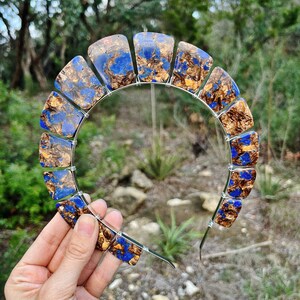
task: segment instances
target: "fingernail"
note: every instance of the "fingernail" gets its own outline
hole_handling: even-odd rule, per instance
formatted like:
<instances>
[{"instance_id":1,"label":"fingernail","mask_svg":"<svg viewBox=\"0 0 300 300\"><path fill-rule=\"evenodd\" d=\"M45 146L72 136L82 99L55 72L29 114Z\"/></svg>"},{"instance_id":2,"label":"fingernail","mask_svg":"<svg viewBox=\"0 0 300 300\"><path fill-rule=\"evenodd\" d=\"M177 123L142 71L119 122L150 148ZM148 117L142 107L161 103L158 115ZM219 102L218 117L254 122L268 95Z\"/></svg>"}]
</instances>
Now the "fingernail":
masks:
<instances>
[{"instance_id":1,"label":"fingernail","mask_svg":"<svg viewBox=\"0 0 300 300\"><path fill-rule=\"evenodd\" d=\"M95 228L96 220L92 215L84 214L78 219L74 230L83 235L90 237L92 236Z\"/></svg>"}]
</instances>

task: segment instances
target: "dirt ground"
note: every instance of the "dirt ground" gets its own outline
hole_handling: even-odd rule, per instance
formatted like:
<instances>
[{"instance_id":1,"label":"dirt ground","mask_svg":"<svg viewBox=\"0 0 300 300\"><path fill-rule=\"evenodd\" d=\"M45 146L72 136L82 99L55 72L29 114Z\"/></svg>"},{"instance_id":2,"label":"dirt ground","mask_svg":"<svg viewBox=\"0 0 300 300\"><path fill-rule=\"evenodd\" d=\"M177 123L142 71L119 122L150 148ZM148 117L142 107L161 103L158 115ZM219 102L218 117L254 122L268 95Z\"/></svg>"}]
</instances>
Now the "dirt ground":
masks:
<instances>
[{"instance_id":1,"label":"dirt ground","mask_svg":"<svg viewBox=\"0 0 300 300\"><path fill-rule=\"evenodd\" d=\"M193 242L189 251L177 261L175 270L148 254L144 255L136 267L123 266L117 275L111 287L106 290L103 299L300 299L300 261L299 224L300 192L296 177L289 194L289 199L269 202L261 198L256 186L248 198L243 201L243 208L238 219L230 229L225 229L215 224L211 230L203 250L204 260L199 260L199 239ZM124 230L130 230L129 223L144 216L155 222L155 212L168 222L170 215L170 208L166 201L173 198L187 199L192 194L201 191L221 194L226 180L228 160L228 147L216 138L220 132L217 125L209 139L208 148L196 159L191 150L195 129L191 123L184 127L173 110L170 126L161 126L161 135L167 148L181 152L185 158L184 162L173 175L162 181L153 181L154 186L147 194L147 202L132 215L126 218ZM122 91L122 100L128 104L120 107L116 125L116 136L125 140L138 135L143 141L142 145L133 150L135 158L143 152L143 147L149 146L149 137L152 133L151 124L144 122L151 113L149 94L145 93L144 97L134 91ZM201 202L194 199L190 205L174 208L178 223L182 222L190 217L194 217L194 229L203 233L212 214L201 208ZM246 251L223 255L213 258L204 258L210 254L239 249L252 245L255 247ZM149 247L155 245L151 236L147 239L146 234L130 232L135 237L144 239ZM156 90L158 97L157 104L158 110L165 107L159 101L161 89ZM193 293L188 291L189 281L199 289ZM206 124L211 124L211 117L206 115L205 120ZM264 246L256 248L255 244L265 242ZM291 174L297 174L295 170L291 170ZM159 119L160 124L167 121ZM169 94L171 100L173 95Z\"/></svg>"}]
</instances>

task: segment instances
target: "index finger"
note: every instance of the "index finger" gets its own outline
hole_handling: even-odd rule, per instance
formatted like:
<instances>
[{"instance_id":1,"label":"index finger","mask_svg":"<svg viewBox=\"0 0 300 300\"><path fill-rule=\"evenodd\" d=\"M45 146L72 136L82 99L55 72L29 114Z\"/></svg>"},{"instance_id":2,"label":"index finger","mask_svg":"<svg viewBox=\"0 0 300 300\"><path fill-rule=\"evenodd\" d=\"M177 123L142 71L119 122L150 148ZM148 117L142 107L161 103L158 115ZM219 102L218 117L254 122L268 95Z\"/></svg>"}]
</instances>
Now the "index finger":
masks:
<instances>
[{"instance_id":1,"label":"index finger","mask_svg":"<svg viewBox=\"0 0 300 300\"><path fill-rule=\"evenodd\" d=\"M26 264L43 266L47 266L51 260L57 249L60 244L70 229L70 227L64 220L58 212L55 215L38 236L34 242L27 251L24 255L19 264Z\"/></svg>"},{"instance_id":2,"label":"index finger","mask_svg":"<svg viewBox=\"0 0 300 300\"><path fill-rule=\"evenodd\" d=\"M47 266L55 254L56 251L63 240L71 228L70 227L61 216L59 213L56 213L49 223L47 224L31 246L24 255L19 263L20 264L27 264L43 266ZM91 202L91 198L88 194L84 194L84 199L89 203Z\"/></svg>"}]
</instances>

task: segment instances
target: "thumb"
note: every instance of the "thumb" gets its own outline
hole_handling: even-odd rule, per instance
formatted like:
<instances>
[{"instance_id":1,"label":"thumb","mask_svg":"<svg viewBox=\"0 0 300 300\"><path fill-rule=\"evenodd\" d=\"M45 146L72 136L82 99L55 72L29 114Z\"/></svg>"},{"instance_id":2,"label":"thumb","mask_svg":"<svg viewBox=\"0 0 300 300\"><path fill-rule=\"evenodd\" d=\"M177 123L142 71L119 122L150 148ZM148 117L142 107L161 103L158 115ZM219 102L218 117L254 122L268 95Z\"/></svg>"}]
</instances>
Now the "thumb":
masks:
<instances>
[{"instance_id":1,"label":"thumb","mask_svg":"<svg viewBox=\"0 0 300 300\"><path fill-rule=\"evenodd\" d=\"M60 265L53 275L51 276L43 287L43 289L47 296L49 295L49 291L55 291L56 299L59 299L72 296L75 291L79 277L83 269L90 259L95 249L95 246L98 234L98 223L93 215L84 214L78 219L64 257Z\"/></svg>"}]
</instances>

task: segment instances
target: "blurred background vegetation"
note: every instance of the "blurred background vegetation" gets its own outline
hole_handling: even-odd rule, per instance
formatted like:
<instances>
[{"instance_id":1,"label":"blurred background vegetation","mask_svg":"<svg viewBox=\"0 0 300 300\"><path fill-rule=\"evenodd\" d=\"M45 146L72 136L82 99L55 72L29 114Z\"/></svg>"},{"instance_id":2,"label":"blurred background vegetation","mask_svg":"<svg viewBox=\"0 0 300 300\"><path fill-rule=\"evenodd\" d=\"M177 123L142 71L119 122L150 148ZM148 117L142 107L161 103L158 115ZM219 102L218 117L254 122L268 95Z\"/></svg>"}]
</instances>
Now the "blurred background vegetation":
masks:
<instances>
[{"instance_id":1,"label":"blurred background vegetation","mask_svg":"<svg viewBox=\"0 0 300 300\"><path fill-rule=\"evenodd\" d=\"M300 102L299 98L300 78L299 39L300 41L299 0L188 0L123 0L0 0L0 204L0 227L9 229L37 224L53 213L53 203L45 200L49 197L44 186L40 167L38 161L38 144L41 131L39 127L39 115L56 75L74 55L82 55L87 58L87 49L89 45L102 37L117 33L125 34L131 43L134 34L141 31L163 32L174 36L177 43L182 40L193 44L208 52L214 59L214 65L220 65L234 78L252 110L257 128L261 136L261 164L278 166L282 175L282 170L299 168L300 152ZM109 172L117 173L121 171L128 155L128 148L122 148L114 141L104 146L97 168L93 168L83 160L79 160L82 187L93 192L99 170L108 176ZM89 146L100 125L104 138L114 130L116 120L115 109L103 103L104 115L100 124L96 122L87 123L82 130L80 137L82 142L77 148L78 157L86 157L89 153ZM281 191L284 186L277 177L275 183L264 167L258 187L263 198L269 200ZM12 236L10 243L14 245L30 239L22 230ZM7 262L2 268L9 270L11 266L7 258L15 255L14 249L2 258ZM164 119L168 119L169 106L163 105L161 112ZM98 189L95 196L103 196L104 192ZM190 98L184 99L185 95L180 94L183 102L189 102ZM116 104L121 100L116 97ZM138 137L133 141L139 143Z\"/></svg>"}]
</instances>

